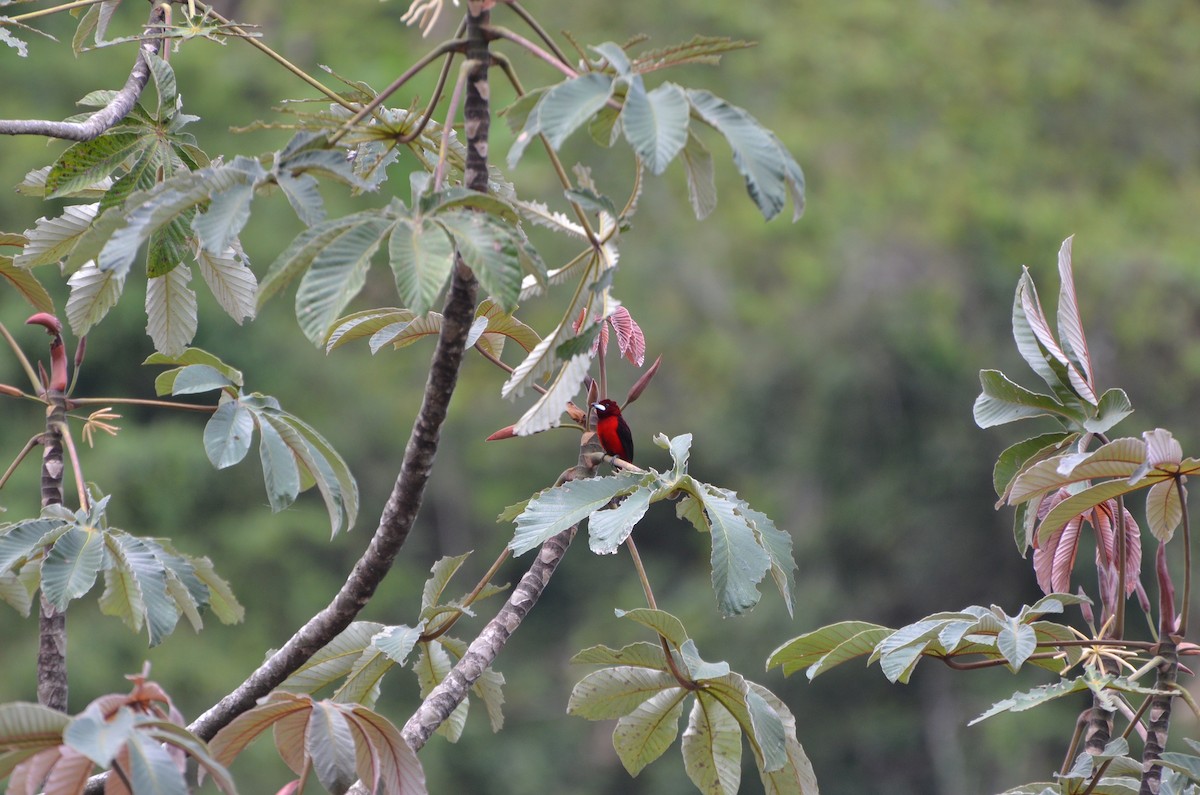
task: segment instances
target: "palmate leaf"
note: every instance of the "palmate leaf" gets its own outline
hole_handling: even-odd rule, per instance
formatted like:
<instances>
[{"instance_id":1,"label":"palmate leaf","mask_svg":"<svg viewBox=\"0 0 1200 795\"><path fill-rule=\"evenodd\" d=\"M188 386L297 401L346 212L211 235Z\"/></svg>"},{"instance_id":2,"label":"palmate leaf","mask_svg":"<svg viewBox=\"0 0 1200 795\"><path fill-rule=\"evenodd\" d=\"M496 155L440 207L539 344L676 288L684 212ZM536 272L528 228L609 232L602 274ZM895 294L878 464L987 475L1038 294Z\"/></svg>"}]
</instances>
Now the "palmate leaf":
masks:
<instances>
[{"instance_id":1,"label":"palmate leaf","mask_svg":"<svg viewBox=\"0 0 1200 795\"><path fill-rule=\"evenodd\" d=\"M341 632L284 681L279 689L301 693L313 693L347 676L372 642L372 638L385 627L377 622L356 621Z\"/></svg>"},{"instance_id":2,"label":"palmate leaf","mask_svg":"<svg viewBox=\"0 0 1200 795\"><path fill-rule=\"evenodd\" d=\"M343 317L333 323L324 341L325 349L327 353L349 342L366 337L373 337L382 330L397 326L402 327L412 322L415 316L410 310L395 308L380 308L357 312ZM404 329L399 327L397 334Z\"/></svg>"},{"instance_id":3,"label":"palmate leaf","mask_svg":"<svg viewBox=\"0 0 1200 795\"><path fill-rule=\"evenodd\" d=\"M574 686L566 712L590 720L604 720L618 718L626 715L656 694L680 689L678 681L668 672L652 670L642 667L619 666L600 670L587 675Z\"/></svg>"},{"instance_id":4,"label":"palmate leaf","mask_svg":"<svg viewBox=\"0 0 1200 795\"><path fill-rule=\"evenodd\" d=\"M688 127L690 107L683 89L672 83L664 83L648 93L640 76L634 76L629 83L620 117L625 136L634 150L642 159L653 175L661 174L684 147L689 136Z\"/></svg>"},{"instance_id":5,"label":"palmate leaf","mask_svg":"<svg viewBox=\"0 0 1200 795\"><path fill-rule=\"evenodd\" d=\"M488 319L486 327L476 344L496 358L500 357L506 339L511 339L524 350L529 353L541 339L534 330L516 318L510 313L506 313L500 306L490 299L484 299L477 308L475 317Z\"/></svg>"},{"instance_id":6,"label":"palmate leaf","mask_svg":"<svg viewBox=\"0 0 1200 795\"><path fill-rule=\"evenodd\" d=\"M421 644L421 651L413 665L420 686L421 698L427 697L432 690L446 678L452 668L453 664L446 650L439 641ZM437 732L451 742L456 742L461 736L468 713L469 699L463 699L446 720L437 728Z\"/></svg>"},{"instance_id":7,"label":"palmate leaf","mask_svg":"<svg viewBox=\"0 0 1200 795\"><path fill-rule=\"evenodd\" d=\"M1066 416L1072 419L1082 420L1078 411L1064 406L1053 396L1033 392L1013 382L998 370L981 370L980 375L982 391L975 401L973 412L976 424L983 429L1023 419L1042 416Z\"/></svg>"},{"instance_id":8,"label":"palmate leaf","mask_svg":"<svg viewBox=\"0 0 1200 795\"><path fill-rule=\"evenodd\" d=\"M58 198L81 188L88 187L109 176L140 149L147 145L147 139L139 132L121 131L111 131L94 139L73 144L64 151L50 169L46 179L46 198Z\"/></svg>"},{"instance_id":9,"label":"palmate leaf","mask_svg":"<svg viewBox=\"0 0 1200 795\"><path fill-rule=\"evenodd\" d=\"M781 212L790 193L793 198L794 208L793 221L798 220L804 209L803 195L804 185L802 172L792 157L774 136L746 111L702 90L687 90L686 94L692 109L700 119L717 129L727 140L733 151L734 162L744 177L749 194L766 219L770 220Z\"/></svg>"},{"instance_id":10,"label":"palmate leaf","mask_svg":"<svg viewBox=\"0 0 1200 795\"><path fill-rule=\"evenodd\" d=\"M592 552L598 554L613 554L632 532L635 526L645 514L654 493L650 486L654 479L653 475L649 475L644 478L643 487L632 492L614 508L594 511L588 519L589 543Z\"/></svg>"},{"instance_id":11,"label":"palmate leaf","mask_svg":"<svg viewBox=\"0 0 1200 795\"><path fill-rule=\"evenodd\" d=\"M591 513L604 507L616 496L634 488L641 480L640 476L625 473L609 477L570 481L560 486L545 489L533 498L516 520L517 528L509 547L517 556L538 546L551 537L588 517Z\"/></svg>"},{"instance_id":12,"label":"palmate leaf","mask_svg":"<svg viewBox=\"0 0 1200 795\"><path fill-rule=\"evenodd\" d=\"M699 138L689 131L684 149L682 150L687 180L689 199L697 219L703 220L715 209L717 202L715 179L715 170L712 155Z\"/></svg>"},{"instance_id":13,"label":"palmate leaf","mask_svg":"<svg viewBox=\"0 0 1200 795\"><path fill-rule=\"evenodd\" d=\"M78 336L86 335L96 323L100 321L116 303L123 291L125 276L114 271L102 271L89 261L67 279L70 291L65 310L72 331Z\"/></svg>"},{"instance_id":14,"label":"palmate leaf","mask_svg":"<svg viewBox=\"0 0 1200 795\"><path fill-rule=\"evenodd\" d=\"M741 730L735 718L713 697L699 690L683 735L681 748L686 772L698 789L706 795L735 795L739 788L741 776Z\"/></svg>"},{"instance_id":15,"label":"palmate leaf","mask_svg":"<svg viewBox=\"0 0 1200 795\"><path fill-rule=\"evenodd\" d=\"M222 469L234 465L243 459L248 451L252 440L254 425L254 418L251 410L239 401L230 401L220 405L205 426L204 433L204 445L206 454L215 468Z\"/></svg>"},{"instance_id":16,"label":"palmate leaf","mask_svg":"<svg viewBox=\"0 0 1200 795\"><path fill-rule=\"evenodd\" d=\"M239 246L231 245L218 254L213 254L202 248L196 250L195 257L201 275L217 302L234 321L240 325L245 319L254 319L257 309L257 283L256 278Z\"/></svg>"},{"instance_id":17,"label":"palmate leaf","mask_svg":"<svg viewBox=\"0 0 1200 795\"><path fill-rule=\"evenodd\" d=\"M55 541L41 568L41 587L46 599L60 611L65 610L68 602L85 594L92 588L105 560L103 533L98 530L88 530L77 527L71 527Z\"/></svg>"},{"instance_id":18,"label":"palmate leaf","mask_svg":"<svg viewBox=\"0 0 1200 795\"><path fill-rule=\"evenodd\" d=\"M192 274L187 265L179 264L167 273L149 280L146 293L147 331L154 343L155 349L167 356L177 356L187 349L198 328L197 301L195 292L188 287Z\"/></svg>"},{"instance_id":19,"label":"palmate leaf","mask_svg":"<svg viewBox=\"0 0 1200 795\"><path fill-rule=\"evenodd\" d=\"M333 536L342 529L351 527L356 519L359 502L358 487L346 463L331 445L313 428L296 417L271 405L254 408L259 425L270 424L287 446L297 463L316 486L326 505Z\"/></svg>"},{"instance_id":20,"label":"palmate leaf","mask_svg":"<svg viewBox=\"0 0 1200 795\"><path fill-rule=\"evenodd\" d=\"M772 559L758 542L753 529L745 517L739 512L737 503L706 488L701 494L712 540L712 581L720 612L726 616L737 615L755 606L762 596L756 587L770 569Z\"/></svg>"},{"instance_id":21,"label":"palmate leaf","mask_svg":"<svg viewBox=\"0 0 1200 795\"><path fill-rule=\"evenodd\" d=\"M677 648L681 647L688 638L687 632L682 623L677 617L665 611L646 608L641 608L627 611L617 609L613 612L619 618L627 618L652 630L663 637L672 645Z\"/></svg>"},{"instance_id":22,"label":"palmate leaf","mask_svg":"<svg viewBox=\"0 0 1200 795\"><path fill-rule=\"evenodd\" d=\"M311 265L318 254L349 229L364 222L369 218L377 216L377 211L367 210L340 218L327 220L309 228L296 237L269 267L260 285L256 303L260 309L266 301L294 279L302 275Z\"/></svg>"},{"instance_id":23,"label":"palmate leaf","mask_svg":"<svg viewBox=\"0 0 1200 795\"><path fill-rule=\"evenodd\" d=\"M341 711L321 702L315 702L307 726L305 737L305 753L312 761L318 780L330 793L345 793L357 779L354 740L348 723Z\"/></svg>"},{"instance_id":24,"label":"palmate leaf","mask_svg":"<svg viewBox=\"0 0 1200 795\"><path fill-rule=\"evenodd\" d=\"M767 670L780 665L786 677L799 670L807 668L809 679L841 662L871 653L879 642L894 631L886 627L863 621L843 621L803 634L777 647L767 659Z\"/></svg>"},{"instance_id":25,"label":"palmate leaf","mask_svg":"<svg viewBox=\"0 0 1200 795\"><path fill-rule=\"evenodd\" d=\"M399 220L389 238L389 263L394 275L398 293L402 303L415 315L422 315L431 308L450 275L454 260L454 253L451 241L444 230L428 218Z\"/></svg>"},{"instance_id":26,"label":"palmate leaf","mask_svg":"<svg viewBox=\"0 0 1200 795\"><path fill-rule=\"evenodd\" d=\"M64 259L95 218L99 207L98 203L70 205L64 207L62 215L51 218L40 217L32 228L24 231L28 241L12 262L18 268L30 268L58 262Z\"/></svg>"},{"instance_id":27,"label":"palmate leaf","mask_svg":"<svg viewBox=\"0 0 1200 795\"><path fill-rule=\"evenodd\" d=\"M637 642L616 650L602 645L592 646L577 653L570 662L574 664L591 664L642 667L665 672L667 669L661 646L657 643Z\"/></svg>"},{"instance_id":28,"label":"palmate leaf","mask_svg":"<svg viewBox=\"0 0 1200 795\"><path fill-rule=\"evenodd\" d=\"M564 362L548 387L514 425L514 433L519 436L542 432L558 425L568 402L577 394L590 368L592 356L589 350L571 357Z\"/></svg>"},{"instance_id":29,"label":"palmate leaf","mask_svg":"<svg viewBox=\"0 0 1200 795\"><path fill-rule=\"evenodd\" d=\"M521 241L516 227L505 223L496 217L485 213L454 209L437 213L435 219L453 238L458 253L477 276L481 286L502 309L509 312L515 309L521 286L523 271L519 255Z\"/></svg>"},{"instance_id":30,"label":"palmate leaf","mask_svg":"<svg viewBox=\"0 0 1200 795\"><path fill-rule=\"evenodd\" d=\"M596 72L590 72L567 80L549 89L530 112L507 157L508 168L514 168L528 145L539 133L545 134L550 145L555 149L560 148L566 137L585 123L607 103L613 92L614 82L612 76Z\"/></svg>"},{"instance_id":31,"label":"palmate leaf","mask_svg":"<svg viewBox=\"0 0 1200 795\"><path fill-rule=\"evenodd\" d=\"M678 726L684 702L688 696L688 691L677 685L653 695L627 714L619 718L613 734L613 745L624 767L631 775L636 776L645 766L659 757L670 747L678 734Z\"/></svg>"},{"instance_id":32,"label":"palmate leaf","mask_svg":"<svg viewBox=\"0 0 1200 795\"><path fill-rule=\"evenodd\" d=\"M365 215L361 221L331 240L313 259L311 267L305 272L297 291L295 302L296 315L302 330L309 339L318 345L337 316L362 289L371 260L396 221L376 215Z\"/></svg>"}]
</instances>

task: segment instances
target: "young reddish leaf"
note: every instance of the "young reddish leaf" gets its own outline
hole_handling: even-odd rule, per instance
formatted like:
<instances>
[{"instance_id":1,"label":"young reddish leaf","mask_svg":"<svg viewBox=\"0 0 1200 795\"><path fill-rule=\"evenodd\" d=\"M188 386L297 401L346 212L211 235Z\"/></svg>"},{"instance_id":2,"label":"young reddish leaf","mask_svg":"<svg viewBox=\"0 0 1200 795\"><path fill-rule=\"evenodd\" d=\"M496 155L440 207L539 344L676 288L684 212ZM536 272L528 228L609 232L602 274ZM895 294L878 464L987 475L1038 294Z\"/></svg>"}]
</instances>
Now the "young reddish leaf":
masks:
<instances>
[{"instance_id":1,"label":"young reddish leaf","mask_svg":"<svg viewBox=\"0 0 1200 795\"><path fill-rule=\"evenodd\" d=\"M625 403L626 406L635 401L646 388L657 372L661 364L661 354L640 378L635 382L628 392Z\"/></svg>"},{"instance_id":2,"label":"young reddish leaf","mask_svg":"<svg viewBox=\"0 0 1200 795\"><path fill-rule=\"evenodd\" d=\"M640 367L644 363L645 353L645 338L641 329L625 307L621 306L616 309L607 319L616 333L618 348L621 354L634 365Z\"/></svg>"},{"instance_id":3,"label":"young reddish leaf","mask_svg":"<svg viewBox=\"0 0 1200 795\"><path fill-rule=\"evenodd\" d=\"M1072 273L1072 235L1064 240L1058 254L1058 264L1060 280L1060 291L1058 307L1059 335L1065 352L1075 366L1080 370L1083 380L1090 386L1094 384L1093 372L1085 334L1081 323Z\"/></svg>"},{"instance_id":4,"label":"young reddish leaf","mask_svg":"<svg viewBox=\"0 0 1200 795\"><path fill-rule=\"evenodd\" d=\"M513 438L517 436L514 429L515 425L509 425L493 433L484 440L487 441L492 441Z\"/></svg>"}]
</instances>

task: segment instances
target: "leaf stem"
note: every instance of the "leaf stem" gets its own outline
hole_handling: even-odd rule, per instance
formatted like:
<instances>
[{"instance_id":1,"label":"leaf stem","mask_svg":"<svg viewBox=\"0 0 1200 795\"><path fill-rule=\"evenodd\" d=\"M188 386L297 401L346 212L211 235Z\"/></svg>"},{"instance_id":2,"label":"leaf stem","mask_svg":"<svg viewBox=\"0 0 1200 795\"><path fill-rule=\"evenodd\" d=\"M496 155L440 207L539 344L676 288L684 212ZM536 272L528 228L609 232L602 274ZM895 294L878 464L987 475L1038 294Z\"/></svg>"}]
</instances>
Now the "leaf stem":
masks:
<instances>
[{"instance_id":1,"label":"leaf stem","mask_svg":"<svg viewBox=\"0 0 1200 795\"><path fill-rule=\"evenodd\" d=\"M462 607L469 607L478 597L481 592L497 573L500 567L510 554L510 549L506 546L474 588L463 600ZM423 634L419 637L418 642L423 643L434 640L449 631L464 614L463 610L458 610L435 629Z\"/></svg>"},{"instance_id":2,"label":"leaf stem","mask_svg":"<svg viewBox=\"0 0 1200 795\"><path fill-rule=\"evenodd\" d=\"M61 436L67 450L70 459L80 507L85 510L90 509L90 503L84 485L84 479L76 447L68 425L64 418L59 427Z\"/></svg>"},{"instance_id":3,"label":"leaf stem","mask_svg":"<svg viewBox=\"0 0 1200 795\"><path fill-rule=\"evenodd\" d=\"M24 22L33 19L51 15L53 14L103 2L103 0L73 0L75 1L48 8L9 17L9 20L13 22Z\"/></svg>"},{"instance_id":4,"label":"leaf stem","mask_svg":"<svg viewBox=\"0 0 1200 795\"><path fill-rule=\"evenodd\" d=\"M1186 494L1180 477L1176 477L1174 481L1181 508L1184 554L1184 584L1182 598L1182 603L1177 634L1186 637L1188 624L1190 608L1191 576L1192 572L1189 512L1186 503Z\"/></svg>"},{"instance_id":5,"label":"leaf stem","mask_svg":"<svg viewBox=\"0 0 1200 795\"><path fill-rule=\"evenodd\" d=\"M467 43L462 39L456 38L442 43L424 56L403 73L351 117L330 138L330 143L336 143L357 124L382 105L388 98L427 66L441 56L461 52ZM440 90L444 85L444 79L439 79L439 85L421 122L415 131L408 133L405 137L405 142L413 140L424 128L432 114L432 107L440 96ZM449 58L443 69L443 73L449 72ZM348 108L353 110L353 104L342 102Z\"/></svg>"},{"instance_id":6,"label":"leaf stem","mask_svg":"<svg viewBox=\"0 0 1200 795\"><path fill-rule=\"evenodd\" d=\"M18 360L30 381L34 392L40 393L41 389L41 384L36 372L22 350L4 324L0 322L0 333L5 339L11 349Z\"/></svg>"},{"instance_id":7,"label":"leaf stem","mask_svg":"<svg viewBox=\"0 0 1200 795\"><path fill-rule=\"evenodd\" d=\"M530 13L515 1L509 3L510 9L520 17L542 40L553 52L556 57L563 63L569 63L569 59L543 27L537 21Z\"/></svg>"},{"instance_id":8,"label":"leaf stem","mask_svg":"<svg viewBox=\"0 0 1200 795\"><path fill-rule=\"evenodd\" d=\"M505 39L525 49L565 75L570 78L578 77L579 73L568 64L564 59L558 58L528 39L502 26L492 25L489 29L489 33L494 34L495 37Z\"/></svg>"},{"instance_id":9,"label":"leaf stem","mask_svg":"<svg viewBox=\"0 0 1200 795\"><path fill-rule=\"evenodd\" d=\"M460 66L459 74L453 89L442 128L437 163L434 175L434 191L441 190L446 171L449 142L454 123L462 96L466 78L468 73L473 67L470 62L465 62Z\"/></svg>"},{"instance_id":10,"label":"leaf stem","mask_svg":"<svg viewBox=\"0 0 1200 795\"><path fill-rule=\"evenodd\" d=\"M354 105L313 77L267 45L251 35L243 28L220 14L211 6L199 0L195 3L205 12L222 24L228 26L239 38L266 55L288 71L333 101L349 110L353 110Z\"/></svg>"},{"instance_id":11,"label":"leaf stem","mask_svg":"<svg viewBox=\"0 0 1200 795\"><path fill-rule=\"evenodd\" d=\"M212 413L216 411L215 406L149 399L103 397L99 398L73 398L68 402L71 408L88 405L100 405L109 406L115 404L149 406L163 408L170 408L207 413Z\"/></svg>"},{"instance_id":12,"label":"leaf stem","mask_svg":"<svg viewBox=\"0 0 1200 795\"><path fill-rule=\"evenodd\" d=\"M15 470L33 448L41 441L42 436L40 433L34 435L26 442L21 451L16 457L0 478L0 489L2 489Z\"/></svg>"}]
</instances>

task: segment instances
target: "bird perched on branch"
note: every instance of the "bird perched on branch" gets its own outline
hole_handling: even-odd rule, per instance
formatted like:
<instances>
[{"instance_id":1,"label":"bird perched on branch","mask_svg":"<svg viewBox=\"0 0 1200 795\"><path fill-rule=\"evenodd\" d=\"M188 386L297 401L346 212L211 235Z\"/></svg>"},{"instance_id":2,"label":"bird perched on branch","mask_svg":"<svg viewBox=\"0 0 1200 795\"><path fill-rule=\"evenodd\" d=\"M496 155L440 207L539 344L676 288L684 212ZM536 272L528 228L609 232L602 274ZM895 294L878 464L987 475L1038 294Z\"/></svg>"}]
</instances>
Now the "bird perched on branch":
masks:
<instances>
[{"instance_id":1,"label":"bird perched on branch","mask_svg":"<svg viewBox=\"0 0 1200 795\"><path fill-rule=\"evenodd\" d=\"M605 399L593 404L597 417L596 429L601 444L606 453L620 458L629 463L633 463L634 448L631 430L622 416L620 408L616 402L610 399Z\"/></svg>"}]
</instances>

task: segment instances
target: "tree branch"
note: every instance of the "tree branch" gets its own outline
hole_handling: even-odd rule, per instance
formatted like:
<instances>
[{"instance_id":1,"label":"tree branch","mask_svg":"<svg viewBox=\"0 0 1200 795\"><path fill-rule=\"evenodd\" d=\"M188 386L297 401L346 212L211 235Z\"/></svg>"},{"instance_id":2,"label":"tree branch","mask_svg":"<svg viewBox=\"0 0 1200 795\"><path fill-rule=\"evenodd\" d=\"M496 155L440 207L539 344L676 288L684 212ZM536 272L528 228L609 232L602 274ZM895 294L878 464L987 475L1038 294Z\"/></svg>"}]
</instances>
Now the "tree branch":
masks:
<instances>
[{"instance_id":1,"label":"tree branch","mask_svg":"<svg viewBox=\"0 0 1200 795\"><path fill-rule=\"evenodd\" d=\"M513 591L506 603L469 646L466 652L442 682L434 688L406 723L402 731L405 740L415 751L420 750L429 738L467 696L468 691L491 664L540 597L558 565L564 556L577 530L577 524L547 540L542 546L534 562Z\"/></svg>"},{"instance_id":2,"label":"tree branch","mask_svg":"<svg viewBox=\"0 0 1200 795\"><path fill-rule=\"evenodd\" d=\"M93 140L118 123L131 111L148 82L150 75L148 60L149 55L155 54L159 46L160 38L148 38L140 44L138 54L130 74L124 86L107 105L82 122L59 122L44 120L0 120L0 134L15 135L35 135L77 141ZM152 37L161 26L166 24L166 5L156 4L151 10L148 25L144 32L145 36Z\"/></svg>"},{"instance_id":3,"label":"tree branch","mask_svg":"<svg viewBox=\"0 0 1200 795\"><path fill-rule=\"evenodd\" d=\"M37 695L40 704L64 712L68 709L68 688L66 646L66 614L52 606L43 595L40 600L39 617L39 644L37 660ZM59 390L51 389L45 394L49 404L45 429L41 437L43 448L43 459L41 479L41 506L63 504L63 482L64 468L62 430L65 422L66 396ZM62 344L60 337L57 344Z\"/></svg>"},{"instance_id":4,"label":"tree branch","mask_svg":"<svg viewBox=\"0 0 1200 795\"><path fill-rule=\"evenodd\" d=\"M206 740L277 686L351 623L372 596L391 566L415 521L438 447L440 432L461 366L467 334L473 320L477 281L467 268L457 268L454 273L443 311L445 317L431 366L420 411L416 417L397 480L368 547L335 597L237 688L190 725L189 730Z\"/></svg>"}]
</instances>

